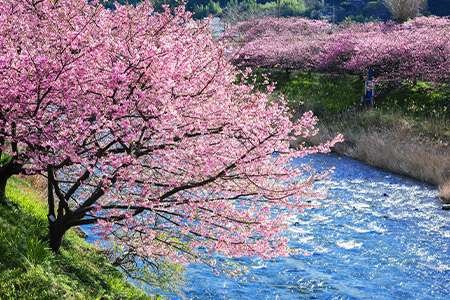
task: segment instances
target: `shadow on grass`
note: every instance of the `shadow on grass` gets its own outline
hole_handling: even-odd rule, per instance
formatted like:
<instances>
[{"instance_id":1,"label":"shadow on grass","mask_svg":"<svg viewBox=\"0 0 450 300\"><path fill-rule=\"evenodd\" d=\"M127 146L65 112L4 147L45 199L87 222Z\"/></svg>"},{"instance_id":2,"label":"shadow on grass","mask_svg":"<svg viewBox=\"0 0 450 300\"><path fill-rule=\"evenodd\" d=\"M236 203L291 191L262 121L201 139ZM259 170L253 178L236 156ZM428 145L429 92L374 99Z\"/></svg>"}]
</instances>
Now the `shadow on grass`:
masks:
<instances>
[{"instance_id":1,"label":"shadow on grass","mask_svg":"<svg viewBox=\"0 0 450 300\"><path fill-rule=\"evenodd\" d=\"M69 231L63 242L60 253L56 254L52 253L43 239L47 233L46 209L42 198L32 188L29 182L14 177L9 180L6 192L6 205L0 207L0 299L143 299L151 299L151 297L128 283L121 272L111 265L98 249L82 240L73 232Z\"/></svg>"}]
</instances>

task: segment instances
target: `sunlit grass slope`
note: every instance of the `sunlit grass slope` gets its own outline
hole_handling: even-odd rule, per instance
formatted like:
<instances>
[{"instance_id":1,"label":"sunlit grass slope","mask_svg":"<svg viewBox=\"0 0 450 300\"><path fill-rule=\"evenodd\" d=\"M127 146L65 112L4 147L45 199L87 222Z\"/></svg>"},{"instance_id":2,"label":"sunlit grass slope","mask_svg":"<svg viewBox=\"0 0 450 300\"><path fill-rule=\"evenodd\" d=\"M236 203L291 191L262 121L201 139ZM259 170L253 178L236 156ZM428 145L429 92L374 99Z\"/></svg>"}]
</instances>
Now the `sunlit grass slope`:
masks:
<instances>
[{"instance_id":1,"label":"sunlit grass slope","mask_svg":"<svg viewBox=\"0 0 450 300\"><path fill-rule=\"evenodd\" d=\"M46 210L41 197L33 190L28 182L15 178L11 178L8 183L6 194L7 198L7 205L0 205L0 299L109 299L150 299L152 298L129 283L121 272L109 264L98 249L87 243L73 232L69 232L65 237L62 248L59 254L52 253L47 247L46 243L42 241L47 231Z\"/></svg>"},{"instance_id":2,"label":"sunlit grass slope","mask_svg":"<svg viewBox=\"0 0 450 300\"><path fill-rule=\"evenodd\" d=\"M360 105L361 97L364 93L364 78L350 75L330 76L325 74L293 72L274 72L271 76L272 80L277 82L277 90L285 95L288 104L298 116L307 110L311 110L320 118L319 126L321 130L317 136L309 138L307 142L314 144L325 142L339 133L344 135L345 142L337 145L334 150L339 153L387 170L406 175L439 187L439 198L445 202L450 202L450 88L445 84L438 85L422 82L405 84L394 86L378 85L375 99L376 107L365 107ZM304 142L301 138L296 143ZM257 73L260 82L262 77Z\"/></svg>"}]
</instances>

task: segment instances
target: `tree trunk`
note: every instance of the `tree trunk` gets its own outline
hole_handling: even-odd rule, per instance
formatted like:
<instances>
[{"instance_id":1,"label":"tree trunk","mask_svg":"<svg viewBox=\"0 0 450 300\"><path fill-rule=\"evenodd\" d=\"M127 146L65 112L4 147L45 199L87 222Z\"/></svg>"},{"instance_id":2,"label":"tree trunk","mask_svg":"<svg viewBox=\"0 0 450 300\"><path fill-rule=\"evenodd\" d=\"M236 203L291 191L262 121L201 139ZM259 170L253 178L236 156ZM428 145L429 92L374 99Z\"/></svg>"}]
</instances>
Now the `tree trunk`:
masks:
<instances>
[{"instance_id":1,"label":"tree trunk","mask_svg":"<svg viewBox=\"0 0 450 300\"><path fill-rule=\"evenodd\" d=\"M0 205L6 205L6 197L5 193L6 185L8 178L4 177L0 177Z\"/></svg>"},{"instance_id":2,"label":"tree trunk","mask_svg":"<svg viewBox=\"0 0 450 300\"><path fill-rule=\"evenodd\" d=\"M0 167L0 204L6 204L6 198L5 193L6 185L8 180L11 176L19 174L23 171L22 169L22 165L19 164L14 162L14 158L12 160L5 164L1 166Z\"/></svg>"},{"instance_id":3,"label":"tree trunk","mask_svg":"<svg viewBox=\"0 0 450 300\"><path fill-rule=\"evenodd\" d=\"M49 234L48 236L50 249L55 253L58 253L62 243L63 238L65 234L68 229L68 219L64 216L55 220L53 215L49 215L48 217L49 223Z\"/></svg>"}]
</instances>

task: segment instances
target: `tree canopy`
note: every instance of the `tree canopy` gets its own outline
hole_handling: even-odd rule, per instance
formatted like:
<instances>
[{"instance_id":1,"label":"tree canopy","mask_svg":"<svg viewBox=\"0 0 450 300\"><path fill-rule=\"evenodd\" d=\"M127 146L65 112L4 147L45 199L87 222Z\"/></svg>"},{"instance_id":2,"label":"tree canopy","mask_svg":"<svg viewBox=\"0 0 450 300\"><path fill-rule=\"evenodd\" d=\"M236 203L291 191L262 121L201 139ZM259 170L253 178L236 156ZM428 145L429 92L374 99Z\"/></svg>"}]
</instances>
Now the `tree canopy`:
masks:
<instances>
[{"instance_id":1,"label":"tree canopy","mask_svg":"<svg viewBox=\"0 0 450 300\"><path fill-rule=\"evenodd\" d=\"M183 7L158 13L148 1L136 7L119 5L115 10L109 10L98 4L80 0L9 0L0 2L0 154L9 157L0 168L0 188L12 174L40 174L48 179L48 211L50 247L57 252L65 233L70 227L86 224L95 224L99 235L110 242L150 261L156 261L162 258L174 263L207 262L214 268L214 261L209 259L209 254L218 253L231 257L258 255L267 258L293 253L280 233L286 228L284 221L291 213L301 211L308 198L321 196L312 186L328 172L319 174L307 166L297 168L289 165L292 158L318 152L328 152L340 137L324 145L312 147L301 145L298 150L290 148L291 133L306 136L315 133L316 118L308 111L294 124L282 98L268 98L274 86L267 84L267 93L255 91L253 86L236 82L237 69L230 64L225 47L213 41L209 33L209 24L193 20ZM247 69L242 75L242 81L246 81L251 71Z\"/></svg>"},{"instance_id":2,"label":"tree canopy","mask_svg":"<svg viewBox=\"0 0 450 300\"><path fill-rule=\"evenodd\" d=\"M429 81L437 83L449 83L450 53L450 22L449 18L431 17L419 17L402 24L396 24L392 22L346 23L335 26L325 21L296 18L279 19L271 18L248 21L237 24L231 36L235 34L242 36L235 48L239 50L239 56L235 58L235 63L244 66L285 69L293 69L307 71L319 71L331 73L338 73L343 72L364 75L371 66L376 70L377 80L401 83L407 81Z\"/></svg>"}]
</instances>

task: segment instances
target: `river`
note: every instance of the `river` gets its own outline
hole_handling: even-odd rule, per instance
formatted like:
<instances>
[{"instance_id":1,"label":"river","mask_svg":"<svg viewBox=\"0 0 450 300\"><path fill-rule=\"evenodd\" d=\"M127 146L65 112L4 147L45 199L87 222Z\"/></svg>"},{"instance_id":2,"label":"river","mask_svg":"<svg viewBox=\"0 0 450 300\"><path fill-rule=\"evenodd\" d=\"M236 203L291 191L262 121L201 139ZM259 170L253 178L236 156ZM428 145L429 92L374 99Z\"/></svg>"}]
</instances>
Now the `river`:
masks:
<instances>
[{"instance_id":1,"label":"river","mask_svg":"<svg viewBox=\"0 0 450 300\"><path fill-rule=\"evenodd\" d=\"M201 265L191 265L186 272L191 279L184 291L186 299L450 299L450 212L441 209L442 205L436 197L437 189L432 186L398 175L375 168L336 154L308 156L318 167L335 165L336 171L322 184L333 195L323 201L318 206L290 219L290 229L286 234L291 238L291 247L303 249L308 255L299 255L267 261L256 258L239 259L235 261L252 267L247 277L237 281L221 276L215 276L208 268ZM183 298L179 296L168 295L172 299ZM292 164L300 164L299 159Z\"/></svg>"},{"instance_id":2,"label":"river","mask_svg":"<svg viewBox=\"0 0 450 300\"><path fill-rule=\"evenodd\" d=\"M205 265L195 264L188 267L187 276L191 278L183 292L183 296L161 293L169 299L311 299L450 299L450 211L442 211L442 204L436 197L437 189L427 184L366 165L355 160L332 153L325 155L312 155L304 158L313 163L317 168L335 166L335 171L318 188L325 188L332 195L325 200L313 202L316 206L290 219L288 233L291 247L302 249L308 255L299 255L268 261L257 258L236 259L235 262L251 267L249 275L237 281L223 276L217 276ZM293 162L293 166L306 162L299 159ZM96 237L91 235L87 240L92 242Z\"/></svg>"}]
</instances>

